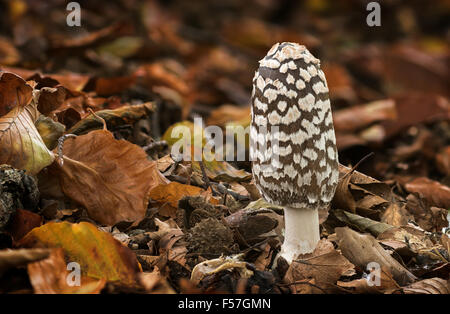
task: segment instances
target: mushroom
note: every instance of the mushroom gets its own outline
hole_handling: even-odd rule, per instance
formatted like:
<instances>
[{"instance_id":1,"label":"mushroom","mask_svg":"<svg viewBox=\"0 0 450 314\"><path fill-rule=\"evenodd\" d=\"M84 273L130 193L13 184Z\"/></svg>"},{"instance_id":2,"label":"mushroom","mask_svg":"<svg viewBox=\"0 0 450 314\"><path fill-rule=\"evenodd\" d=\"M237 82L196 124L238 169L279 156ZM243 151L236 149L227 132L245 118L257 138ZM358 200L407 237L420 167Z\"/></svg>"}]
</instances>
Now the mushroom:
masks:
<instances>
[{"instance_id":1,"label":"mushroom","mask_svg":"<svg viewBox=\"0 0 450 314\"><path fill-rule=\"evenodd\" d=\"M320 239L318 209L327 209L334 195L338 181L338 156L327 84L324 73L320 68L320 61L311 54L305 46L295 43L286 42L275 44L261 61L253 79L250 138L250 154L252 161L252 172L257 187L263 197L269 202L284 207L285 232L280 254L289 264L301 254L312 253Z\"/></svg>"}]
</instances>

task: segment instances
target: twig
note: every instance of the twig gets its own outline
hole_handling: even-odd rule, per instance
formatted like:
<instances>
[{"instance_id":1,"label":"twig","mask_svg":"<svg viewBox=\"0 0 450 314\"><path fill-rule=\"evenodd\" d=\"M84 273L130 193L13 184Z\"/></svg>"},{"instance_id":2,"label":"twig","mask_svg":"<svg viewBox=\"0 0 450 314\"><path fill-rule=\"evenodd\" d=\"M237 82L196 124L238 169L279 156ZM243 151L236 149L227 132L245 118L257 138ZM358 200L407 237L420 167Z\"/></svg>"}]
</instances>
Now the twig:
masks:
<instances>
[{"instance_id":1,"label":"twig","mask_svg":"<svg viewBox=\"0 0 450 314\"><path fill-rule=\"evenodd\" d=\"M217 196L217 194L216 192L211 185L210 181L206 173L205 167L203 163L203 161L198 161L200 168L202 172L203 179L206 185L206 186L211 188L212 194L213 196Z\"/></svg>"},{"instance_id":2,"label":"twig","mask_svg":"<svg viewBox=\"0 0 450 314\"><path fill-rule=\"evenodd\" d=\"M58 139L57 150L57 160L58 164L62 167L64 163L63 154L63 147L64 143L67 138L74 138L78 136L74 134L65 134Z\"/></svg>"},{"instance_id":3,"label":"twig","mask_svg":"<svg viewBox=\"0 0 450 314\"><path fill-rule=\"evenodd\" d=\"M87 111L91 113L94 117L95 118L100 121L103 125L103 130L107 130L107 125L105 120L94 112L91 108L87 108Z\"/></svg>"},{"instance_id":4,"label":"twig","mask_svg":"<svg viewBox=\"0 0 450 314\"><path fill-rule=\"evenodd\" d=\"M360 164L373 155L374 155L374 152L371 152L359 160L356 164L356 165L351 168L342 178L342 179L353 173L358 167Z\"/></svg>"},{"instance_id":5,"label":"twig","mask_svg":"<svg viewBox=\"0 0 450 314\"><path fill-rule=\"evenodd\" d=\"M242 195L238 193L228 189L222 184L220 183L214 183L212 184L216 185L220 193L224 194L228 194L234 197L236 200L241 201L246 201L250 200L250 197L248 196Z\"/></svg>"}]
</instances>

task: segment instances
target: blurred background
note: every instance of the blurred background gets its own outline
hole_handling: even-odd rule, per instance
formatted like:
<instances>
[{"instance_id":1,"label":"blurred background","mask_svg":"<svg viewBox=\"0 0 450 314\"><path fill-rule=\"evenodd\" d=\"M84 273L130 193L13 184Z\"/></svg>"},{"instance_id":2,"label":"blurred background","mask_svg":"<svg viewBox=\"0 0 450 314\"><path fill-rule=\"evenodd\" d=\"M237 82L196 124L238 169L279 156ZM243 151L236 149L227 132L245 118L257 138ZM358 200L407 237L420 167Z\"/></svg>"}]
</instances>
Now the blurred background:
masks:
<instances>
[{"instance_id":1,"label":"blurred background","mask_svg":"<svg viewBox=\"0 0 450 314\"><path fill-rule=\"evenodd\" d=\"M207 123L222 126L232 123L247 126L250 120L249 107L252 78L260 60L275 42L290 41L304 44L320 60L328 81L341 163L352 166L370 152L376 152L372 158L360 165L360 170L381 180L395 179L400 182L412 177L426 177L448 184L450 180L449 74L450 4L447 0L425 1L381 0L381 27L369 27L366 22L368 1L356 0L337 1L317 0L302 1L280 0L218 0L78 1L81 7L81 27L69 27L66 22L68 1L54 0L0 0L0 64L2 69L14 72L28 80L32 79L42 86L63 85L68 90L62 107L55 109L55 117L69 128L87 114L87 108L100 109L120 107L124 102L132 104L153 101L158 104L158 115L151 128L152 137L158 140L173 123L199 116L204 117Z\"/></svg>"}]
</instances>

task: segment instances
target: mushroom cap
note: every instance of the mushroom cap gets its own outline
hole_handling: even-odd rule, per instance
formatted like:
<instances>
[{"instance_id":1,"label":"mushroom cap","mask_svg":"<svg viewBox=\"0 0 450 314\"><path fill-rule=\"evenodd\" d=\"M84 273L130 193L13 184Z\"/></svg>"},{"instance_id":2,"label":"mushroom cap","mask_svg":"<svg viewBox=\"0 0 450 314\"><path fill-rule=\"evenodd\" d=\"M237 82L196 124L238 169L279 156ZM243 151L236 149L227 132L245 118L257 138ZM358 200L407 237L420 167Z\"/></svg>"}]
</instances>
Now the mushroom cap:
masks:
<instances>
[{"instance_id":1,"label":"mushroom cap","mask_svg":"<svg viewBox=\"0 0 450 314\"><path fill-rule=\"evenodd\" d=\"M257 187L266 200L277 205L298 208L322 208L330 203L334 195L339 177L338 166L338 156L327 84L325 76L320 67L320 61L311 54L302 44L284 42L275 44L263 59L259 61L260 65L254 76L253 83L250 138L250 154L253 166L252 171Z\"/></svg>"}]
</instances>

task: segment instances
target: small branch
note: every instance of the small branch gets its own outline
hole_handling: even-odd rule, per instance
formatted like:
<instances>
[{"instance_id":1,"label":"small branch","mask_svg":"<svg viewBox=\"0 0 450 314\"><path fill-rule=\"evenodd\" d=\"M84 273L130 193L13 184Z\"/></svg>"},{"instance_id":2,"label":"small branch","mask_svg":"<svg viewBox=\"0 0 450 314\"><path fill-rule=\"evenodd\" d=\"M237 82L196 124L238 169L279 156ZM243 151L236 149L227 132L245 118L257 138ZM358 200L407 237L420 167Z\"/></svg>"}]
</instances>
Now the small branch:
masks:
<instances>
[{"instance_id":1,"label":"small branch","mask_svg":"<svg viewBox=\"0 0 450 314\"><path fill-rule=\"evenodd\" d=\"M107 125L105 120L94 112L91 108L87 108L87 111L90 113L98 120L103 124L103 130L107 130Z\"/></svg>"},{"instance_id":2,"label":"small branch","mask_svg":"<svg viewBox=\"0 0 450 314\"><path fill-rule=\"evenodd\" d=\"M63 147L64 143L67 138L74 138L78 136L74 134L65 134L58 139L57 150L57 160L58 164L62 167L64 163L63 156Z\"/></svg>"},{"instance_id":3,"label":"small branch","mask_svg":"<svg viewBox=\"0 0 450 314\"><path fill-rule=\"evenodd\" d=\"M342 178L342 179L353 173L359 166L360 164L370 157L374 155L374 152L371 152L359 160L356 165L351 168Z\"/></svg>"},{"instance_id":4,"label":"small branch","mask_svg":"<svg viewBox=\"0 0 450 314\"><path fill-rule=\"evenodd\" d=\"M206 186L211 188L212 194L213 196L217 196L217 194L216 192L211 185L209 178L206 173L205 167L203 163L203 161L198 161L200 168L202 172L203 179L206 185Z\"/></svg>"}]
</instances>

